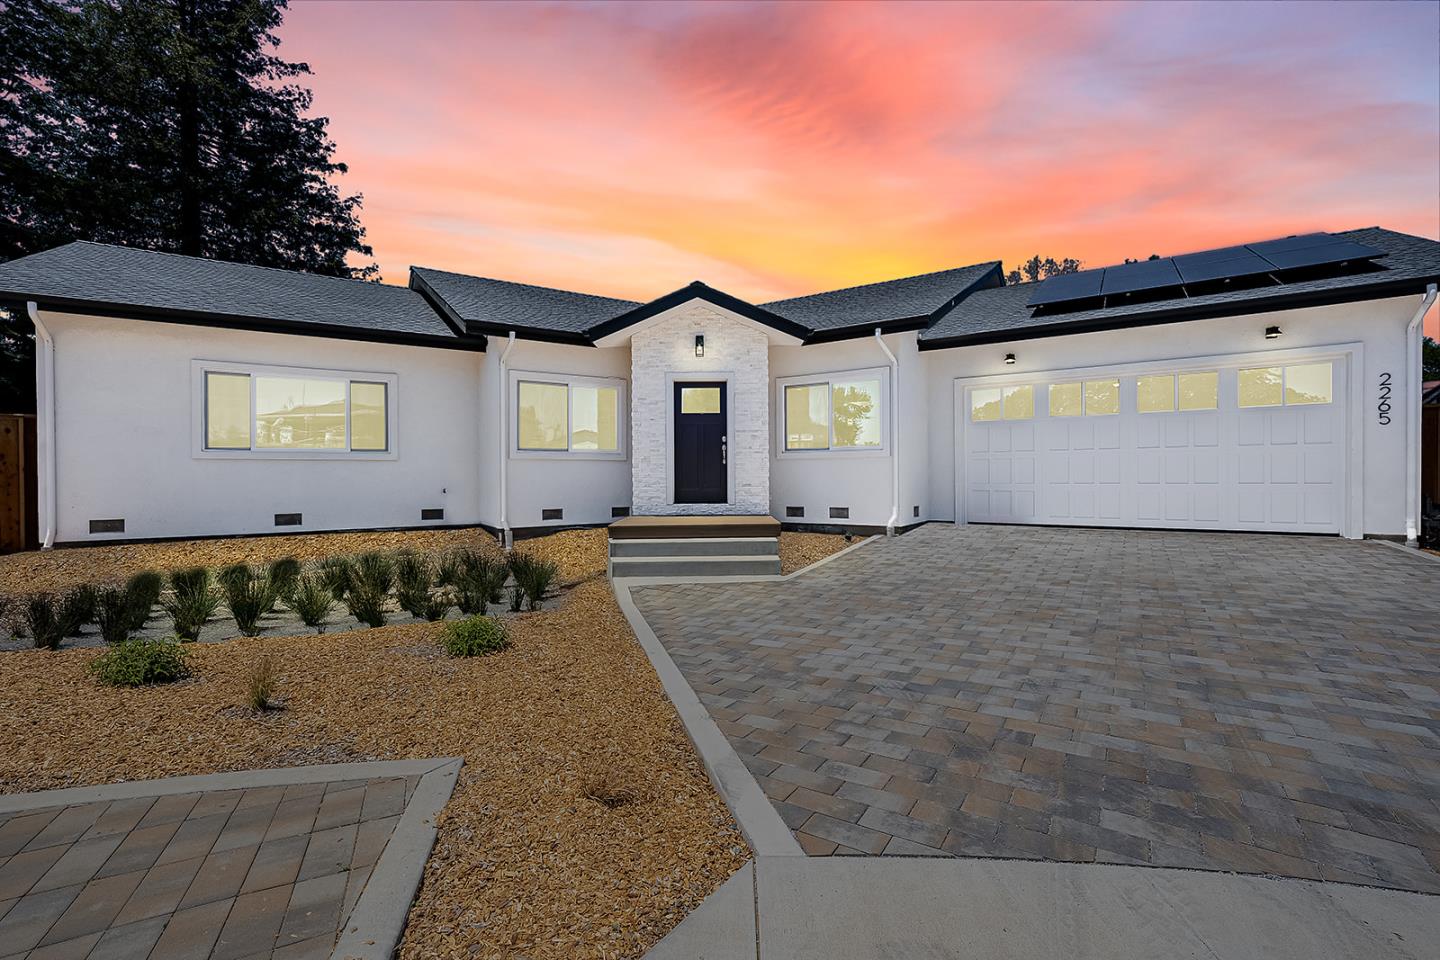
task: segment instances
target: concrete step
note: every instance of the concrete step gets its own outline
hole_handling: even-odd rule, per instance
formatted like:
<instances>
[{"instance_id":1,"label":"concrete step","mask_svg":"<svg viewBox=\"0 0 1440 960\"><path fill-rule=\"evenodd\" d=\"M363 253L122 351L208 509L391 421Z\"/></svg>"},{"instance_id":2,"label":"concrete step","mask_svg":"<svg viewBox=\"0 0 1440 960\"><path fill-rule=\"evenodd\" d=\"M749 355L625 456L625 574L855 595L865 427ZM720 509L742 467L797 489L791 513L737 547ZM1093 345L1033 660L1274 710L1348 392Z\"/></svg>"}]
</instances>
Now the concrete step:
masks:
<instances>
[{"instance_id":1,"label":"concrete step","mask_svg":"<svg viewBox=\"0 0 1440 960\"><path fill-rule=\"evenodd\" d=\"M614 558L611 562L611 577L615 579L642 577L709 577L779 575L780 561L778 556L723 555L690 557L636 557Z\"/></svg>"},{"instance_id":2,"label":"concrete step","mask_svg":"<svg viewBox=\"0 0 1440 960\"><path fill-rule=\"evenodd\" d=\"M778 556L778 538L741 537L737 538L704 537L700 538L613 540L608 544L611 558L634 557L702 557L725 556Z\"/></svg>"}]
</instances>

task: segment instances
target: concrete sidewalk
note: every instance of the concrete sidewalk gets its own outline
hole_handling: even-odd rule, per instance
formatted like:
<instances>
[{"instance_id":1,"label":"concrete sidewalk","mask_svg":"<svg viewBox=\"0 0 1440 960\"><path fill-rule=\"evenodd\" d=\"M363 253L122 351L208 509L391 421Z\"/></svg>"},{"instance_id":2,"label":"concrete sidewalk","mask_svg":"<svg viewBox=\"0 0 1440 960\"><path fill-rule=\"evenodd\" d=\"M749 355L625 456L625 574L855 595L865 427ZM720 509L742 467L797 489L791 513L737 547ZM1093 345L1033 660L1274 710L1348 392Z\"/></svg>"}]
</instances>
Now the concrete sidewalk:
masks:
<instances>
[{"instance_id":1,"label":"concrete sidewalk","mask_svg":"<svg viewBox=\"0 0 1440 960\"><path fill-rule=\"evenodd\" d=\"M1434 960L1440 956L1440 897L1350 885L1177 869L986 859L761 857L741 870L646 955L646 960L841 960L1171 960L1178 957L1211 960Z\"/></svg>"}]
</instances>

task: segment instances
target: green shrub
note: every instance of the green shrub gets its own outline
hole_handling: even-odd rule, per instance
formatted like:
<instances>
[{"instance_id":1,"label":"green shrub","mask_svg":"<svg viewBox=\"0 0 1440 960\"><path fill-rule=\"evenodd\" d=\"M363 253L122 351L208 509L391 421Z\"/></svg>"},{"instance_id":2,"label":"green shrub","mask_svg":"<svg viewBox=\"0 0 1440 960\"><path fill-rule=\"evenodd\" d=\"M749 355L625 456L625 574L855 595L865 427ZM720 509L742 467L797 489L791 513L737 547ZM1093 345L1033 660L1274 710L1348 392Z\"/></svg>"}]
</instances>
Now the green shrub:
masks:
<instances>
[{"instance_id":1,"label":"green shrub","mask_svg":"<svg viewBox=\"0 0 1440 960\"><path fill-rule=\"evenodd\" d=\"M60 612L60 604L52 594L34 594L27 599L25 611L26 625L35 648L57 650L64 636L63 623Z\"/></svg>"},{"instance_id":2,"label":"green shrub","mask_svg":"<svg viewBox=\"0 0 1440 960\"><path fill-rule=\"evenodd\" d=\"M137 573L126 582L124 589L130 609L129 629L133 632L143 629L160 598L164 583L164 577L154 570Z\"/></svg>"},{"instance_id":3,"label":"green shrub","mask_svg":"<svg viewBox=\"0 0 1440 960\"><path fill-rule=\"evenodd\" d=\"M216 612L220 603L220 596L208 587L208 575L203 586L196 587L193 581L186 584L186 590L176 591L169 597L162 600L161 606L171 618L177 635L181 640L189 642L198 640L203 628Z\"/></svg>"},{"instance_id":4,"label":"green shrub","mask_svg":"<svg viewBox=\"0 0 1440 960\"><path fill-rule=\"evenodd\" d=\"M355 559L350 586L350 590L361 589L383 596L390 592L395 582L395 562L388 554L371 552L361 555Z\"/></svg>"},{"instance_id":5,"label":"green shrub","mask_svg":"<svg viewBox=\"0 0 1440 960\"><path fill-rule=\"evenodd\" d=\"M278 598L289 601L303 570L300 561L293 557L285 557L273 561L268 568L268 576Z\"/></svg>"},{"instance_id":6,"label":"green shrub","mask_svg":"<svg viewBox=\"0 0 1440 960\"><path fill-rule=\"evenodd\" d=\"M485 615L489 603L498 602L509 570L503 561L496 557L472 551L465 551L457 560L456 578L457 602L462 612L468 615Z\"/></svg>"},{"instance_id":7,"label":"green shrub","mask_svg":"<svg viewBox=\"0 0 1440 960\"><path fill-rule=\"evenodd\" d=\"M131 687L177 681L188 675L186 660L187 651L175 640L135 638L123 640L114 644L104 653L92 660L89 666L91 672L102 684Z\"/></svg>"},{"instance_id":8,"label":"green shrub","mask_svg":"<svg viewBox=\"0 0 1440 960\"><path fill-rule=\"evenodd\" d=\"M548 594L551 586L558 575L558 565L552 561L543 560L525 552L515 551L509 555L509 568L516 585L524 594L530 611L537 610Z\"/></svg>"},{"instance_id":9,"label":"green shrub","mask_svg":"<svg viewBox=\"0 0 1440 960\"><path fill-rule=\"evenodd\" d=\"M224 591L226 604L240 631L246 636L256 636L261 632L260 618L272 609L276 601L276 594L268 576L246 566L244 578L229 567L223 574L222 587Z\"/></svg>"},{"instance_id":10,"label":"green shrub","mask_svg":"<svg viewBox=\"0 0 1440 960\"><path fill-rule=\"evenodd\" d=\"M305 575L298 580L294 590L286 602L306 626L311 627L322 633L326 622L336 602L331 589L322 572Z\"/></svg>"},{"instance_id":11,"label":"green shrub","mask_svg":"<svg viewBox=\"0 0 1440 960\"><path fill-rule=\"evenodd\" d=\"M97 595L96 610L96 621L103 639L110 644L117 644L128 640L132 631L131 623L133 615L131 599L125 590L113 587L100 590Z\"/></svg>"},{"instance_id":12,"label":"green shrub","mask_svg":"<svg viewBox=\"0 0 1440 960\"><path fill-rule=\"evenodd\" d=\"M325 583L331 591L333 599L337 601L341 600L350 588L354 571L354 565L348 557L338 556L331 556L323 559L320 563L320 571Z\"/></svg>"},{"instance_id":13,"label":"green shrub","mask_svg":"<svg viewBox=\"0 0 1440 960\"><path fill-rule=\"evenodd\" d=\"M396 555L395 562L396 598L400 608L418 618L423 617L430 599L430 588L434 578L434 569L429 559L412 551L404 551Z\"/></svg>"},{"instance_id":14,"label":"green shrub","mask_svg":"<svg viewBox=\"0 0 1440 960\"><path fill-rule=\"evenodd\" d=\"M74 588L62 598L59 611L62 632L69 637L78 636L84 626L95 621L99 591L96 587L87 584Z\"/></svg>"},{"instance_id":15,"label":"green shrub","mask_svg":"<svg viewBox=\"0 0 1440 960\"><path fill-rule=\"evenodd\" d=\"M235 563L222 568L215 577L221 591L228 596L232 584L244 584L253 579L255 575L254 571L247 563Z\"/></svg>"},{"instance_id":16,"label":"green shrub","mask_svg":"<svg viewBox=\"0 0 1440 960\"><path fill-rule=\"evenodd\" d=\"M358 583L353 584L345 596L345 603L351 615L361 622L372 628L385 625L388 595L368 584Z\"/></svg>"},{"instance_id":17,"label":"green shrub","mask_svg":"<svg viewBox=\"0 0 1440 960\"><path fill-rule=\"evenodd\" d=\"M435 581L437 586L459 587L460 561L458 556L452 553L441 558L436 565Z\"/></svg>"},{"instance_id":18,"label":"green shrub","mask_svg":"<svg viewBox=\"0 0 1440 960\"><path fill-rule=\"evenodd\" d=\"M172 591L176 594L189 594L209 590L211 580L209 570L204 567L196 567L172 572L170 576L170 583Z\"/></svg>"},{"instance_id":19,"label":"green shrub","mask_svg":"<svg viewBox=\"0 0 1440 960\"><path fill-rule=\"evenodd\" d=\"M510 646L510 641L504 625L493 617L472 616L446 624L443 642L446 652L453 657L469 657L502 651Z\"/></svg>"},{"instance_id":20,"label":"green shrub","mask_svg":"<svg viewBox=\"0 0 1440 960\"><path fill-rule=\"evenodd\" d=\"M276 676L276 665L272 656L266 655L260 658L251 669L247 679L247 704L255 713L271 709L275 706L273 699Z\"/></svg>"}]
</instances>

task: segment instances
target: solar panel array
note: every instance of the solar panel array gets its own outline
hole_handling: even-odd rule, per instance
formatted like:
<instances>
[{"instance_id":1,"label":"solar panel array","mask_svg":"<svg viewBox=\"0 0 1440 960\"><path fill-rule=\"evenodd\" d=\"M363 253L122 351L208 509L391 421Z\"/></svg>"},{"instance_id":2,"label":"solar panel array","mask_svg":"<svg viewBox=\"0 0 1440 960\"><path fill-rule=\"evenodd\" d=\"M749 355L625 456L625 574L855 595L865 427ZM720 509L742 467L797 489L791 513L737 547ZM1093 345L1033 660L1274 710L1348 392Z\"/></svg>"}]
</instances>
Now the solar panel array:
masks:
<instances>
[{"instance_id":1,"label":"solar panel array","mask_svg":"<svg viewBox=\"0 0 1440 960\"><path fill-rule=\"evenodd\" d=\"M1042 282L1027 304L1033 308L1112 297L1127 298L1140 293L1148 297L1173 287L1175 296L1183 295L1185 284L1203 284L1252 278L1280 272L1368 260L1384 255L1382 250L1326 233L1316 233L1120 265L1051 277Z\"/></svg>"}]
</instances>

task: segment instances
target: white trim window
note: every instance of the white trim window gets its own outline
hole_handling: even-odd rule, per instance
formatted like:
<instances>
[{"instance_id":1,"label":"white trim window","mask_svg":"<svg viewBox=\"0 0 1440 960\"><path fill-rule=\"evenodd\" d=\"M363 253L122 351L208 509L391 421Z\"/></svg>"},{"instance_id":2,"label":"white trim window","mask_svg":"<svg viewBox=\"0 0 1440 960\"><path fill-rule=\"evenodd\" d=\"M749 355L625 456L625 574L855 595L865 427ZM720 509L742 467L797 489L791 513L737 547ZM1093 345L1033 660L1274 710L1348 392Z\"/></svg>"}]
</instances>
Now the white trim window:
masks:
<instances>
[{"instance_id":1,"label":"white trim window","mask_svg":"<svg viewBox=\"0 0 1440 960\"><path fill-rule=\"evenodd\" d=\"M580 377L542 373L513 372L511 377L514 414L511 455L522 457L547 457L560 456L599 459L625 459L625 382L621 379Z\"/></svg>"},{"instance_id":2,"label":"white trim window","mask_svg":"<svg viewBox=\"0 0 1440 960\"><path fill-rule=\"evenodd\" d=\"M888 448L887 410L889 369L884 367L776 379L779 414L779 447L782 454L801 454L821 452L884 453Z\"/></svg>"},{"instance_id":3,"label":"white trim window","mask_svg":"<svg viewBox=\"0 0 1440 960\"><path fill-rule=\"evenodd\" d=\"M394 436L396 375L389 374L199 361L193 362L198 428L198 456L323 459L339 457L390 458L395 456Z\"/></svg>"}]
</instances>

